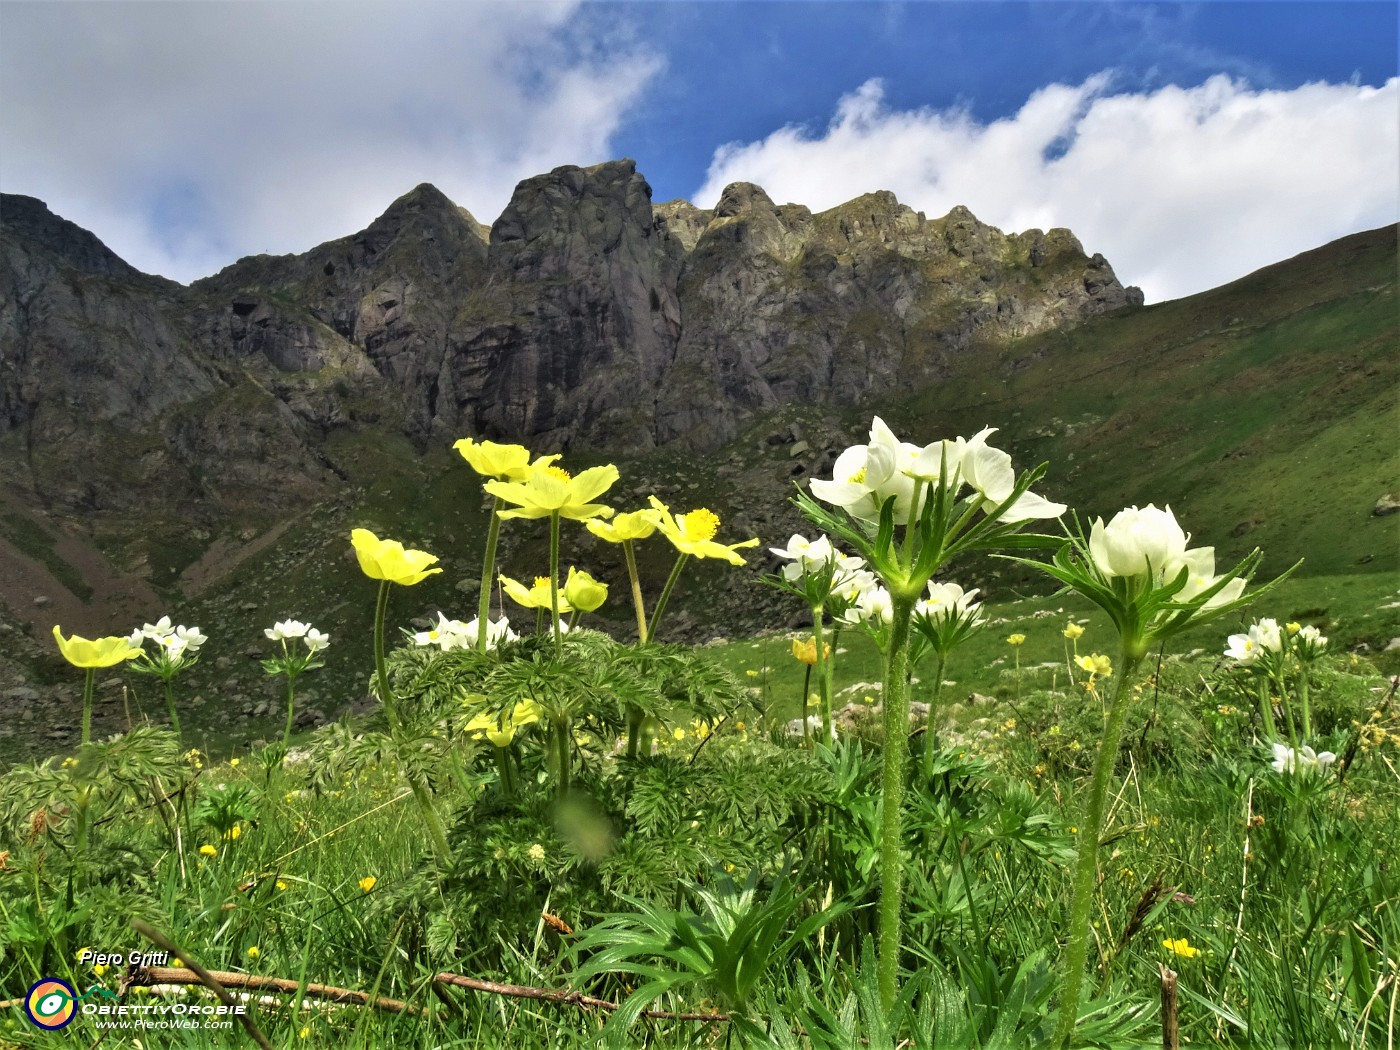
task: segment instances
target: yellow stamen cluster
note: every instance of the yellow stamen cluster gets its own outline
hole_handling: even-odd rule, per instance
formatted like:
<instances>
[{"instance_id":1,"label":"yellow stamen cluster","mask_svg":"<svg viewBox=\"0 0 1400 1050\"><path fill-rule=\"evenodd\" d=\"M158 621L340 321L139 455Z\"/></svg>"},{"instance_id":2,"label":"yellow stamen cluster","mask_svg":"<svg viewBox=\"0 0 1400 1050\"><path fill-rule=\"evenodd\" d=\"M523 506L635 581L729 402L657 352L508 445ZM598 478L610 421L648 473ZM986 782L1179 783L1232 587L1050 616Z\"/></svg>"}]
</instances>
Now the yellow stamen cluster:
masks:
<instances>
[{"instance_id":1,"label":"yellow stamen cluster","mask_svg":"<svg viewBox=\"0 0 1400 1050\"><path fill-rule=\"evenodd\" d=\"M572 475L564 468L556 465L550 465L543 468L544 472L562 481L568 481L572 479Z\"/></svg>"},{"instance_id":2,"label":"yellow stamen cluster","mask_svg":"<svg viewBox=\"0 0 1400 1050\"><path fill-rule=\"evenodd\" d=\"M700 541L712 539L717 533L720 523L719 517L706 508L698 508L688 513L678 516L678 521L686 537L691 540Z\"/></svg>"},{"instance_id":3,"label":"yellow stamen cluster","mask_svg":"<svg viewBox=\"0 0 1400 1050\"><path fill-rule=\"evenodd\" d=\"M866 467L863 466L848 478L848 483L853 484L860 484L864 482L866 475Z\"/></svg>"}]
</instances>

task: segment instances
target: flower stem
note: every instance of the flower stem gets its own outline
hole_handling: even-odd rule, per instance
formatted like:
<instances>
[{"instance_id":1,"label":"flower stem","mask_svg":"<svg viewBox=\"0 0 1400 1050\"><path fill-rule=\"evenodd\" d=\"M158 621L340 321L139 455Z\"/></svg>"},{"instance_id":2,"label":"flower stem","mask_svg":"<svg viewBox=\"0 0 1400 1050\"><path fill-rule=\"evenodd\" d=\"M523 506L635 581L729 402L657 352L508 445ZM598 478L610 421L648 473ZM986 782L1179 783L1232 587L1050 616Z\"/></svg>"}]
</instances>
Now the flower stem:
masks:
<instances>
[{"instance_id":1,"label":"flower stem","mask_svg":"<svg viewBox=\"0 0 1400 1050\"><path fill-rule=\"evenodd\" d=\"M830 688L830 682L826 672L827 660L824 653L824 644L823 627L824 611L822 605L817 605L812 608L815 650L815 670L818 681L818 688L820 699L823 741L826 746L830 746L832 739L832 718Z\"/></svg>"},{"instance_id":2,"label":"flower stem","mask_svg":"<svg viewBox=\"0 0 1400 1050\"><path fill-rule=\"evenodd\" d=\"M1125 645L1120 660L1120 675L1093 770L1089 793L1079 833L1078 852L1074 868L1068 938L1065 949L1061 990L1061 1011L1053 1046L1063 1048L1068 1046L1078 1019L1078 1010L1090 935L1090 920L1097 868L1097 859L1108 789L1117 757L1118 747L1132 694L1130 688L1142 656Z\"/></svg>"},{"instance_id":3,"label":"flower stem","mask_svg":"<svg viewBox=\"0 0 1400 1050\"><path fill-rule=\"evenodd\" d=\"M648 632L640 581L632 540L623 540L622 544L630 579L632 595L638 630L638 640L640 644L645 644L648 640Z\"/></svg>"},{"instance_id":4,"label":"flower stem","mask_svg":"<svg viewBox=\"0 0 1400 1050\"><path fill-rule=\"evenodd\" d=\"M936 652L935 678L932 695L929 699L925 727L922 769L925 780L932 775L932 763L936 740L936 717L946 663L946 653L939 648Z\"/></svg>"},{"instance_id":5,"label":"flower stem","mask_svg":"<svg viewBox=\"0 0 1400 1050\"><path fill-rule=\"evenodd\" d=\"M477 649L484 652L487 647L491 589L501 521L497 513L504 503L500 496L495 496L490 516L478 605L478 628Z\"/></svg>"},{"instance_id":6,"label":"flower stem","mask_svg":"<svg viewBox=\"0 0 1400 1050\"><path fill-rule=\"evenodd\" d=\"M1264 730L1270 743L1278 741L1279 739L1273 715L1272 703L1268 686L1268 679L1266 675L1260 679L1258 699Z\"/></svg>"},{"instance_id":7,"label":"flower stem","mask_svg":"<svg viewBox=\"0 0 1400 1050\"><path fill-rule=\"evenodd\" d=\"M1311 738L1310 704L1308 670L1306 664L1300 669L1299 692L1303 740L1305 742Z\"/></svg>"},{"instance_id":8,"label":"flower stem","mask_svg":"<svg viewBox=\"0 0 1400 1050\"><path fill-rule=\"evenodd\" d=\"M169 677L164 677L164 691L172 726L176 734L177 738L181 735L181 728L174 701L173 686L173 680Z\"/></svg>"},{"instance_id":9,"label":"flower stem","mask_svg":"<svg viewBox=\"0 0 1400 1050\"><path fill-rule=\"evenodd\" d=\"M290 743L290 736L292 731L294 718L294 684L295 676L288 666L287 671L287 715L282 746L284 757L289 749ZM285 639L282 643L285 655L286 649Z\"/></svg>"},{"instance_id":10,"label":"flower stem","mask_svg":"<svg viewBox=\"0 0 1400 1050\"><path fill-rule=\"evenodd\" d=\"M550 518L550 583L551 611L554 636L556 659L562 655L562 637L559 607L559 556L560 534L560 516L558 512L553 512Z\"/></svg>"},{"instance_id":11,"label":"flower stem","mask_svg":"<svg viewBox=\"0 0 1400 1050\"><path fill-rule=\"evenodd\" d=\"M91 709L92 709L95 668L88 667L85 672L85 679L83 699L83 717L81 737L81 743L86 746L90 741Z\"/></svg>"},{"instance_id":12,"label":"flower stem","mask_svg":"<svg viewBox=\"0 0 1400 1050\"><path fill-rule=\"evenodd\" d=\"M878 920L878 941L879 947L877 975L881 1003L887 1012L897 1000L899 964L901 948L902 834L902 801L905 759L908 749L908 664L911 616L915 602L912 597L892 597L892 616L883 690L884 716L884 738L880 854L880 894Z\"/></svg>"},{"instance_id":13,"label":"flower stem","mask_svg":"<svg viewBox=\"0 0 1400 1050\"><path fill-rule=\"evenodd\" d=\"M672 591L689 556L685 553L680 553L669 577L664 587L652 616L646 636L649 641L657 636L658 625L668 603Z\"/></svg>"},{"instance_id":14,"label":"flower stem","mask_svg":"<svg viewBox=\"0 0 1400 1050\"><path fill-rule=\"evenodd\" d=\"M558 798L563 799L568 795L570 788L570 728L567 720L555 723L556 744L558 767Z\"/></svg>"},{"instance_id":15,"label":"flower stem","mask_svg":"<svg viewBox=\"0 0 1400 1050\"><path fill-rule=\"evenodd\" d=\"M513 770L511 769L508 749L497 747L493 748L503 795L511 798L515 793Z\"/></svg>"},{"instance_id":16,"label":"flower stem","mask_svg":"<svg viewBox=\"0 0 1400 1050\"><path fill-rule=\"evenodd\" d=\"M377 598L374 628L374 654L376 674L380 697L393 735L397 737L398 731L397 715L389 685L384 650L384 633L390 584L389 580L381 580Z\"/></svg>"},{"instance_id":17,"label":"flower stem","mask_svg":"<svg viewBox=\"0 0 1400 1050\"><path fill-rule=\"evenodd\" d=\"M374 650L376 674L381 702L384 707L392 738L397 744L401 735L401 729L389 684L384 651L384 633L390 585L390 581L382 579L377 599L374 630ZM444 868L450 857L450 850L442 823L433 807L428 788L421 775L410 772L406 777L413 792L430 835L439 868Z\"/></svg>"}]
</instances>

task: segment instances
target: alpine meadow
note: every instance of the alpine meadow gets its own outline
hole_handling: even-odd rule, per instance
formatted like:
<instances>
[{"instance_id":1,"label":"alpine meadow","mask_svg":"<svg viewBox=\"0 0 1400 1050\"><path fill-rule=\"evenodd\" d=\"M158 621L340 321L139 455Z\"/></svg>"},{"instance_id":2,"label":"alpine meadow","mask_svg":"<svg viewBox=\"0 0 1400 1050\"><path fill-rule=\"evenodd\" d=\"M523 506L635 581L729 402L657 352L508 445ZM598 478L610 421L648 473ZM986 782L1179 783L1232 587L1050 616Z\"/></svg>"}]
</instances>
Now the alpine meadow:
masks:
<instances>
[{"instance_id":1,"label":"alpine meadow","mask_svg":"<svg viewBox=\"0 0 1400 1050\"><path fill-rule=\"evenodd\" d=\"M766 1047L800 1050L1209 1046L1394 1048L1400 1031L1400 446L1397 442L1396 226L1351 234L1207 292L1152 305L1066 228L1005 233L961 207L930 217L882 190L818 211L737 181L709 208L658 201L633 161L618 160L525 178L489 228L428 183L407 192L364 230L294 255L252 255L188 285L143 273L33 196L0 201L0 1045L400 1048Z\"/></svg>"}]
</instances>

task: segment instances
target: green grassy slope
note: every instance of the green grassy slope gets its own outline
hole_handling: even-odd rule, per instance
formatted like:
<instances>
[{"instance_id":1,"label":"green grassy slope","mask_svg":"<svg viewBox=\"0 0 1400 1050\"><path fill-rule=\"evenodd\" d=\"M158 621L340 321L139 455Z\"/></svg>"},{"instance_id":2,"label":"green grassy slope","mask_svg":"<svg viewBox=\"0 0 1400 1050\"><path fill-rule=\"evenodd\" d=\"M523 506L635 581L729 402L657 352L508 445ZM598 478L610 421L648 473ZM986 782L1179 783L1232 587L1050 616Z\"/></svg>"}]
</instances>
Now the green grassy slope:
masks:
<instances>
[{"instance_id":1,"label":"green grassy slope","mask_svg":"<svg viewBox=\"0 0 1400 1050\"><path fill-rule=\"evenodd\" d=\"M1201 295L1096 319L1079 327L978 350L976 360L951 361L948 380L912 395L887 417L912 434L970 433L985 425L1001 426L1020 462L1051 461L1045 491L1083 513L1107 515L1128 504L1169 503L1201 543L1214 543L1223 558L1238 557L1256 545L1264 548L1274 569L1306 556L1305 574L1394 571L1400 566L1400 518L1371 515L1379 496L1400 489L1400 417L1397 412L1396 229L1387 228L1351 236Z\"/></svg>"}]
</instances>

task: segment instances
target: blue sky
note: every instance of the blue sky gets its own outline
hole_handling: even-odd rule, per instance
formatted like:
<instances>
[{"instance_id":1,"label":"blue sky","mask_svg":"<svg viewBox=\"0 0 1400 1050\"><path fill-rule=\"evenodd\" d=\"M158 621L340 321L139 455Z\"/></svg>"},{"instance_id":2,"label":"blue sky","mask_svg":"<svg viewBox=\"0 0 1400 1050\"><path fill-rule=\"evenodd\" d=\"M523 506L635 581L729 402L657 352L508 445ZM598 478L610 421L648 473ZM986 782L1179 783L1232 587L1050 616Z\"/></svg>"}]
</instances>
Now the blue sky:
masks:
<instances>
[{"instance_id":1,"label":"blue sky","mask_svg":"<svg viewBox=\"0 0 1400 1050\"><path fill-rule=\"evenodd\" d=\"M500 213L517 181L558 165L632 156L661 200L684 196L707 208L729 180L757 181L775 198L821 209L874 189L891 189L910 206L936 216L959 202L1003 230L1066 225L1154 301L1205 289L1349 232L1396 221L1400 179L1400 82L1396 77L1397 5L1388 3L839 2L577 3L94 2L0 0L0 189L33 195L97 234L134 265L188 282L251 252L295 252L364 227L400 193L429 180L488 224Z\"/></svg>"}]
</instances>

